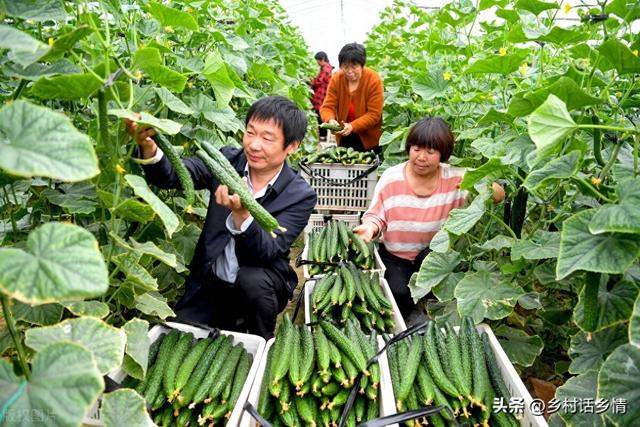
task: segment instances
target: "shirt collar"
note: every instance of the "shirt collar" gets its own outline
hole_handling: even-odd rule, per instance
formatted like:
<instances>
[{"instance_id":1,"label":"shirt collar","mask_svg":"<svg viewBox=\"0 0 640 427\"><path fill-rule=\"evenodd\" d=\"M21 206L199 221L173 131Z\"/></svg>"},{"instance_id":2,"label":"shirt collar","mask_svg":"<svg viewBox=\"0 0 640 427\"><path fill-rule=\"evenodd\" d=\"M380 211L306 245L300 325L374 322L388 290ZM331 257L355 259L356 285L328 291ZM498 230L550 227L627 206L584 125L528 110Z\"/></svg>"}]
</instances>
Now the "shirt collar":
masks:
<instances>
[{"instance_id":1,"label":"shirt collar","mask_svg":"<svg viewBox=\"0 0 640 427\"><path fill-rule=\"evenodd\" d=\"M284 162L283 164L275 176L268 182L266 186L261 189L258 193L254 193L253 186L251 179L249 170L248 163L246 163L244 169L243 176L247 177L247 181L249 189L255 198L259 198L263 196L269 188L271 188L279 177L284 167Z\"/></svg>"}]
</instances>

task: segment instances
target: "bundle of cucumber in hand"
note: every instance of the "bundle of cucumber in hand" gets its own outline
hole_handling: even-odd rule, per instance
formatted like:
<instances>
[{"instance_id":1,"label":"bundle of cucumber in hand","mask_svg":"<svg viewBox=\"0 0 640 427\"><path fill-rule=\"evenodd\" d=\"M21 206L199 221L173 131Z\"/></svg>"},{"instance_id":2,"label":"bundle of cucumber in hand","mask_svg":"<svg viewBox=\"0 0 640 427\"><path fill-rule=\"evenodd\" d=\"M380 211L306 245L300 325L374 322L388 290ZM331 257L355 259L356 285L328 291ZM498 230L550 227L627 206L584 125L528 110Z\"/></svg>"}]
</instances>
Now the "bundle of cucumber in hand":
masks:
<instances>
[{"instance_id":1,"label":"bundle of cucumber in hand","mask_svg":"<svg viewBox=\"0 0 640 427\"><path fill-rule=\"evenodd\" d=\"M329 130L333 132L339 132L343 130L344 126L339 124L331 123L327 122L320 125L320 128Z\"/></svg>"}]
</instances>

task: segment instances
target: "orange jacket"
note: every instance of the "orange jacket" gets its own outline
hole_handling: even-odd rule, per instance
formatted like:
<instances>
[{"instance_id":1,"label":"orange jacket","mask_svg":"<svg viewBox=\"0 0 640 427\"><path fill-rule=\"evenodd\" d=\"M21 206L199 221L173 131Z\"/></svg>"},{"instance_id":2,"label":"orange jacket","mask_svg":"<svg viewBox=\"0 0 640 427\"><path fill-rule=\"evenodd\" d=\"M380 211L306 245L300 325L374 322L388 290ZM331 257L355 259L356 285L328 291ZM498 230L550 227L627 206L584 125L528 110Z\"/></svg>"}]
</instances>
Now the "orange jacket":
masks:
<instances>
[{"instance_id":1,"label":"orange jacket","mask_svg":"<svg viewBox=\"0 0 640 427\"><path fill-rule=\"evenodd\" d=\"M364 66L358 88L353 93L349 93L348 84L343 71L336 72L330 81L328 91L320 111L321 117L324 123L334 119L341 123L346 121L350 102L354 103L356 119L352 122L353 132L357 133L366 149L371 149L377 147L382 133L383 86L382 81L376 72ZM341 135L336 135L337 144L340 145Z\"/></svg>"}]
</instances>

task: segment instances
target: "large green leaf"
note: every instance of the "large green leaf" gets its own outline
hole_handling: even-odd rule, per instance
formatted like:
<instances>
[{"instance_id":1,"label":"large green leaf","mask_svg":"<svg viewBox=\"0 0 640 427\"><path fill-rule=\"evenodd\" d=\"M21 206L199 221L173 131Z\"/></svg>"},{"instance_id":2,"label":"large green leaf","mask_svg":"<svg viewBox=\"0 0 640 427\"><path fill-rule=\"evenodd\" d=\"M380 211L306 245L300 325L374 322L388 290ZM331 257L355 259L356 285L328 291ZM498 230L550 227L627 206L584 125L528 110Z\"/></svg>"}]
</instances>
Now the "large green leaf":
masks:
<instances>
[{"instance_id":1,"label":"large green leaf","mask_svg":"<svg viewBox=\"0 0 640 427\"><path fill-rule=\"evenodd\" d=\"M99 79L92 74L87 73L85 74L61 75L50 77L42 77L31 87L31 93L35 96L42 99L76 100L89 97L95 93L100 87L102 83Z\"/></svg>"},{"instance_id":2,"label":"large green leaf","mask_svg":"<svg viewBox=\"0 0 640 427\"><path fill-rule=\"evenodd\" d=\"M45 61L50 62L64 55L64 53L72 49L78 41L93 33L92 29L85 25L81 25L66 33L55 40L48 53L41 58L41 61Z\"/></svg>"},{"instance_id":3,"label":"large green leaf","mask_svg":"<svg viewBox=\"0 0 640 427\"><path fill-rule=\"evenodd\" d=\"M601 98L591 96L586 92L571 78L563 76L549 86L524 95L524 99L530 102L530 108L522 112L528 114L536 108L544 103L551 93L566 104L566 108L570 111L593 105L598 105L604 102Z\"/></svg>"},{"instance_id":4,"label":"large green leaf","mask_svg":"<svg viewBox=\"0 0 640 427\"><path fill-rule=\"evenodd\" d=\"M412 90L419 95L425 101L429 101L440 96L444 96L448 85L447 81L443 77L441 70L438 69L431 72L419 74L412 79L411 84Z\"/></svg>"},{"instance_id":5,"label":"large green leaf","mask_svg":"<svg viewBox=\"0 0 640 427\"><path fill-rule=\"evenodd\" d=\"M538 230L530 239L522 239L514 241L512 246L511 257L512 260L516 260L520 258L529 259L539 259L556 258L558 255L560 243L560 233L556 232L550 232L542 230Z\"/></svg>"},{"instance_id":6,"label":"large green leaf","mask_svg":"<svg viewBox=\"0 0 640 427\"><path fill-rule=\"evenodd\" d=\"M191 222L183 227L175 234L171 240L171 244L175 249L175 253L181 254L186 264L190 263L195 251L196 244L201 233L201 229L196 225Z\"/></svg>"},{"instance_id":7,"label":"large green leaf","mask_svg":"<svg viewBox=\"0 0 640 427\"><path fill-rule=\"evenodd\" d=\"M126 199L117 206L114 212L117 216L127 220L139 222L144 224L152 220L155 215L155 213L152 207L135 199Z\"/></svg>"},{"instance_id":8,"label":"large green leaf","mask_svg":"<svg viewBox=\"0 0 640 427\"><path fill-rule=\"evenodd\" d=\"M13 304L10 308L16 320L18 320L41 326L56 324L61 320L64 309L60 304L54 303L35 305L31 305L23 303L17 300L13 300Z\"/></svg>"},{"instance_id":9,"label":"large green leaf","mask_svg":"<svg viewBox=\"0 0 640 427\"><path fill-rule=\"evenodd\" d=\"M108 114L121 118L126 118L136 122L141 125L149 126L166 134L170 135L174 135L178 133L182 127L182 124L181 124L169 119L159 119L150 114L143 112L139 113L139 116L132 111L123 109L110 109Z\"/></svg>"},{"instance_id":10,"label":"large green leaf","mask_svg":"<svg viewBox=\"0 0 640 427\"><path fill-rule=\"evenodd\" d=\"M542 168L533 170L528 174L523 184L528 190L533 191L555 183L560 180L568 179L577 172L581 158L581 154L577 149L569 153L548 162L543 162Z\"/></svg>"},{"instance_id":11,"label":"large green leaf","mask_svg":"<svg viewBox=\"0 0 640 427\"><path fill-rule=\"evenodd\" d=\"M593 371L592 371L573 377L566 381L561 387L557 388L555 398L561 402L579 402L590 398L592 402L596 399L597 376L597 372ZM568 426L575 427L607 427L603 415L594 413L584 413L580 411L562 410L562 407L557 413ZM598 407L598 413L602 409ZM607 410L608 405L603 408Z\"/></svg>"},{"instance_id":12,"label":"large green leaf","mask_svg":"<svg viewBox=\"0 0 640 427\"><path fill-rule=\"evenodd\" d=\"M127 182L133 189L136 195L140 197L152 207L163 223L166 229L167 235L169 238L179 228L179 220L178 218L169 207L152 192L143 178L135 175L125 175L125 179Z\"/></svg>"},{"instance_id":13,"label":"large green leaf","mask_svg":"<svg viewBox=\"0 0 640 427\"><path fill-rule=\"evenodd\" d=\"M479 167L474 169L467 169L465 172L464 177L460 185L460 189L467 190L473 188L476 183L485 178L490 181L493 181L503 176L512 169L507 166L503 165L500 158L492 157L485 163Z\"/></svg>"},{"instance_id":14,"label":"large green leaf","mask_svg":"<svg viewBox=\"0 0 640 427\"><path fill-rule=\"evenodd\" d=\"M204 113L204 117L208 120L215 124L217 128L224 132L228 132L235 133L240 130L244 130L244 125L236 116L235 112L230 108L222 109L214 108Z\"/></svg>"},{"instance_id":15,"label":"large green leaf","mask_svg":"<svg viewBox=\"0 0 640 427\"><path fill-rule=\"evenodd\" d=\"M496 336L502 338L498 340L512 363L525 367L530 366L534 363L535 359L540 355L544 347L542 339L537 335L530 336L525 332L519 329L512 328L505 325L500 325L494 332Z\"/></svg>"},{"instance_id":16,"label":"large green leaf","mask_svg":"<svg viewBox=\"0 0 640 427\"><path fill-rule=\"evenodd\" d=\"M103 258L98 248L97 242L91 233L75 225L52 222L41 226L29 234L26 249L8 248L0 248L0 263L3 267L0 271L0 289L14 298L27 303L43 303L94 297L104 294L108 287L108 272Z\"/></svg>"},{"instance_id":17,"label":"large green leaf","mask_svg":"<svg viewBox=\"0 0 640 427\"><path fill-rule=\"evenodd\" d=\"M194 114L194 111L179 98L174 95L168 90L162 87L160 88L156 88L154 89L159 98L165 106L166 106L171 110L181 114L190 115Z\"/></svg>"},{"instance_id":18,"label":"large green leaf","mask_svg":"<svg viewBox=\"0 0 640 427\"><path fill-rule=\"evenodd\" d=\"M494 55L486 58L477 60L464 71L465 74L479 74L494 73L506 75L518 70L518 69L527 56L527 52L518 52L516 53L502 56L498 55Z\"/></svg>"},{"instance_id":19,"label":"large green leaf","mask_svg":"<svg viewBox=\"0 0 640 427\"><path fill-rule=\"evenodd\" d=\"M147 371L149 349L150 343L148 336L148 331L149 325L147 321L140 319L132 319L125 324L123 328L126 334L127 340L125 350L125 358L123 364L124 370L130 375L139 379L144 379Z\"/></svg>"},{"instance_id":20,"label":"large green leaf","mask_svg":"<svg viewBox=\"0 0 640 427\"><path fill-rule=\"evenodd\" d=\"M615 38L608 38L597 50L612 63L617 71L619 75L630 74L635 74L640 73L640 58L632 53L632 51L626 45Z\"/></svg>"},{"instance_id":21,"label":"large green leaf","mask_svg":"<svg viewBox=\"0 0 640 427\"><path fill-rule=\"evenodd\" d=\"M434 252L440 253L444 253L448 251L450 246L450 237L448 232L445 228L441 228L434 236L429 243L429 248Z\"/></svg>"},{"instance_id":22,"label":"large green leaf","mask_svg":"<svg viewBox=\"0 0 640 427\"><path fill-rule=\"evenodd\" d=\"M168 305L165 298L158 293L150 293L152 292L140 295L135 298L137 309L146 314L156 316L162 319L166 319L167 317L176 316L173 311Z\"/></svg>"},{"instance_id":23,"label":"large green leaf","mask_svg":"<svg viewBox=\"0 0 640 427\"><path fill-rule=\"evenodd\" d=\"M2 147L2 156L0 156L0 168L12 174L25 177L40 176L71 182L79 181L91 178L99 173L97 158L89 137L75 129L68 117L61 113L22 101L17 101L5 105L0 111L0 143Z\"/></svg>"},{"instance_id":24,"label":"large green leaf","mask_svg":"<svg viewBox=\"0 0 640 427\"><path fill-rule=\"evenodd\" d=\"M503 235L497 235L491 239L478 246L478 247L484 251L497 250L501 250L507 248L511 248L516 239Z\"/></svg>"},{"instance_id":25,"label":"large green leaf","mask_svg":"<svg viewBox=\"0 0 640 427\"><path fill-rule=\"evenodd\" d=\"M132 68L136 69L141 68L143 69L150 65L163 65L162 57L158 48L152 47L146 47L136 50L133 59Z\"/></svg>"},{"instance_id":26,"label":"large green leaf","mask_svg":"<svg viewBox=\"0 0 640 427\"><path fill-rule=\"evenodd\" d=\"M538 15L546 10L557 9L559 8L558 4L554 3L550 3L544 2L537 0L518 0L514 5L516 9L522 10L526 10L533 13L534 15Z\"/></svg>"},{"instance_id":27,"label":"large green leaf","mask_svg":"<svg viewBox=\"0 0 640 427\"><path fill-rule=\"evenodd\" d=\"M64 208L66 212L73 214L78 214L78 213L87 215L92 213L96 210L98 206L97 202L79 194L68 194L63 192L63 190L55 190L47 188L40 193L51 203Z\"/></svg>"},{"instance_id":28,"label":"large green leaf","mask_svg":"<svg viewBox=\"0 0 640 427\"><path fill-rule=\"evenodd\" d=\"M93 353L99 372L105 374L121 365L124 354L126 335L124 331L111 326L99 319L87 317L83 318L68 319L56 325L52 326L33 328L26 331L25 343L34 350L39 351L54 343L69 341L80 344Z\"/></svg>"},{"instance_id":29,"label":"large green leaf","mask_svg":"<svg viewBox=\"0 0 640 427\"><path fill-rule=\"evenodd\" d=\"M605 416L617 424L615 425L628 426L635 425L640 418L640 405L636 405L640 400L640 349L630 344L626 344L617 348L607 359L604 363L598 375L598 396L611 401L614 399L623 399L626 403L626 411L614 413L610 409Z\"/></svg>"},{"instance_id":30,"label":"large green leaf","mask_svg":"<svg viewBox=\"0 0 640 427\"><path fill-rule=\"evenodd\" d=\"M171 253L167 253L150 241L143 243L136 242L133 238L129 238L132 244L133 249L142 253L150 256L156 259L173 268L177 269L178 267L176 255Z\"/></svg>"},{"instance_id":31,"label":"large green leaf","mask_svg":"<svg viewBox=\"0 0 640 427\"><path fill-rule=\"evenodd\" d=\"M226 64L218 51L215 50L209 54L205 61L205 66L201 73L211 84L216 100L217 107L223 109L227 107L233 95L235 88L235 86L227 71Z\"/></svg>"},{"instance_id":32,"label":"large green leaf","mask_svg":"<svg viewBox=\"0 0 640 427\"><path fill-rule=\"evenodd\" d=\"M14 17L35 21L60 20L66 17L65 9L61 0L21 0L19 1L10 1L4 2L6 9L7 15Z\"/></svg>"},{"instance_id":33,"label":"large green leaf","mask_svg":"<svg viewBox=\"0 0 640 427\"><path fill-rule=\"evenodd\" d=\"M106 317L109 313L109 306L103 302L97 301L73 301L61 304L74 315L79 316L94 317L100 319Z\"/></svg>"},{"instance_id":34,"label":"large green leaf","mask_svg":"<svg viewBox=\"0 0 640 427\"><path fill-rule=\"evenodd\" d=\"M529 134L537 149L539 158L547 155L551 153L563 139L573 132L577 126L569 114L564 103L554 95L550 94L546 101L541 105L529 116L528 123L528 128Z\"/></svg>"},{"instance_id":35,"label":"large green leaf","mask_svg":"<svg viewBox=\"0 0 640 427\"><path fill-rule=\"evenodd\" d=\"M452 210L447 220L442 227L452 234L459 235L466 233L482 218L486 210L486 202L491 198L490 190L486 187L482 187L480 192L469 206L465 208L457 208Z\"/></svg>"},{"instance_id":36,"label":"large green leaf","mask_svg":"<svg viewBox=\"0 0 640 427\"><path fill-rule=\"evenodd\" d=\"M632 22L637 19L640 19L640 4L635 0L614 0L607 3L605 10L606 13L613 13L622 18L627 22Z\"/></svg>"},{"instance_id":37,"label":"large green leaf","mask_svg":"<svg viewBox=\"0 0 640 427\"><path fill-rule=\"evenodd\" d=\"M640 294L634 303L633 311L630 319L629 330L629 342L635 346L640 347Z\"/></svg>"},{"instance_id":38,"label":"large green leaf","mask_svg":"<svg viewBox=\"0 0 640 427\"><path fill-rule=\"evenodd\" d=\"M137 294L141 294L149 291L158 290L157 281L139 262L141 255L140 253L133 251L128 251L116 256L112 256L111 260L125 275L128 281L136 285Z\"/></svg>"},{"instance_id":39,"label":"large green leaf","mask_svg":"<svg viewBox=\"0 0 640 427\"><path fill-rule=\"evenodd\" d=\"M144 70L152 81L177 93L181 93L183 91L188 80L188 77L166 66L158 64L154 65L149 64L142 68Z\"/></svg>"},{"instance_id":40,"label":"large green leaf","mask_svg":"<svg viewBox=\"0 0 640 427\"><path fill-rule=\"evenodd\" d=\"M3 426L78 426L91 405L97 400L104 387L104 382L90 351L78 344L67 342L61 342L49 346L36 354L32 362L31 376L28 381L23 377L16 376L10 363L4 359L0 359L0 402L6 410Z\"/></svg>"},{"instance_id":41,"label":"large green leaf","mask_svg":"<svg viewBox=\"0 0 640 427\"><path fill-rule=\"evenodd\" d=\"M567 29L555 26L554 26L549 33L539 38L540 41L543 41L557 44L559 46L565 46L567 45L585 41L589 39L589 35L587 32Z\"/></svg>"},{"instance_id":42,"label":"large green leaf","mask_svg":"<svg viewBox=\"0 0 640 427\"><path fill-rule=\"evenodd\" d=\"M640 253L640 236L614 233L603 233L595 235L590 232L588 227L594 215L594 210L588 210L577 213L564 222L561 233L561 240L556 271L557 280L561 279L578 270L617 274L623 273L636 259Z\"/></svg>"},{"instance_id":43,"label":"large green leaf","mask_svg":"<svg viewBox=\"0 0 640 427\"><path fill-rule=\"evenodd\" d=\"M626 322L630 318L635 300L638 294L638 288L634 282L626 281L621 281L611 286L602 281L599 286L598 296L597 319L597 330L601 329L620 322ZM584 327L584 286L579 295L579 300L574 310L575 323L582 328Z\"/></svg>"},{"instance_id":44,"label":"large green leaf","mask_svg":"<svg viewBox=\"0 0 640 427\"><path fill-rule=\"evenodd\" d=\"M160 3L152 2L147 7L149 13L155 17L163 26L182 27L194 31L198 31L199 28L196 19L188 13L178 9L166 6Z\"/></svg>"},{"instance_id":45,"label":"large green leaf","mask_svg":"<svg viewBox=\"0 0 640 427\"><path fill-rule=\"evenodd\" d=\"M30 65L25 68L13 65L5 67L5 75L9 77L16 77L31 81L35 81L44 76L52 76L62 74L79 74L83 70L77 65L65 59L63 59L50 64L36 63Z\"/></svg>"},{"instance_id":46,"label":"large green leaf","mask_svg":"<svg viewBox=\"0 0 640 427\"><path fill-rule=\"evenodd\" d=\"M10 59L24 67L36 61L46 53L50 49L47 45L37 40L29 35L10 26L0 24L0 49L8 49L11 54Z\"/></svg>"},{"instance_id":47,"label":"large green leaf","mask_svg":"<svg viewBox=\"0 0 640 427\"><path fill-rule=\"evenodd\" d=\"M594 234L609 232L640 234L640 177L635 178L630 178L619 181L616 190L618 197L618 204L608 204L597 209L589 225L589 230Z\"/></svg>"},{"instance_id":48,"label":"large green leaf","mask_svg":"<svg viewBox=\"0 0 640 427\"><path fill-rule=\"evenodd\" d=\"M619 346L627 342L627 333L626 328L622 325L615 325L604 329L595 333L590 333L580 332L572 337L569 352L572 361L568 371L572 374L579 374L584 373L590 370L598 370L606 358Z\"/></svg>"},{"instance_id":49,"label":"large green leaf","mask_svg":"<svg viewBox=\"0 0 640 427\"><path fill-rule=\"evenodd\" d=\"M110 393L105 394L102 402L100 414L105 427L114 427L131 426L142 427L147 426L151 427L155 425L150 418L146 410L146 404L144 399L132 389L121 389Z\"/></svg>"},{"instance_id":50,"label":"large green leaf","mask_svg":"<svg viewBox=\"0 0 640 427\"><path fill-rule=\"evenodd\" d=\"M498 274L485 271L467 273L464 278L459 281L454 294L458 304L458 311L461 316L471 315L476 324L486 318L495 320L503 318L509 315L513 310L518 298L524 294L523 290L519 287L509 282L501 280Z\"/></svg>"},{"instance_id":51,"label":"large green leaf","mask_svg":"<svg viewBox=\"0 0 640 427\"><path fill-rule=\"evenodd\" d=\"M430 293L434 287L446 280L453 272L456 267L460 262L460 254L455 251L449 251L443 254L433 252L429 253L425 258L422 263L416 279L415 283L409 285L412 298L416 301Z\"/></svg>"}]
</instances>

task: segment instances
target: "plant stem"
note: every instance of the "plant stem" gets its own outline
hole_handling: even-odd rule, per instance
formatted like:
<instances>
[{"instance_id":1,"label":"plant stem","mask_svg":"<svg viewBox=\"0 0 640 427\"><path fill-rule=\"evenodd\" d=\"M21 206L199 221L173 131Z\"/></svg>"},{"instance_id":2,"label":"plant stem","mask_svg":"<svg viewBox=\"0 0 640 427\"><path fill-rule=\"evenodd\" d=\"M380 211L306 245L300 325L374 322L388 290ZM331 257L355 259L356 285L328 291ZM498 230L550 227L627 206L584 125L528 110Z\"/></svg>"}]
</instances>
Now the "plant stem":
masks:
<instances>
[{"instance_id":1,"label":"plant stem","mask_svg":"<svg viewBox=\"0 0 640 427\"><path fill-rule=\"evenodd\" d=\"M19 84L14 93L12 96L12 99L15 100L19 98L23 90L26 86L27 85L27 81L23 79L22 79Z\"/></svg>"},{"instance_id":2,"label":"plant stem","mask_svg":"<svg viewBox=\"0 0 640 427\"><path fill-rule=\"evenodd\" d=\"M605 125L583 124L579 125L577 125L577 128L584 129L600 129L621 132L625 132L640 133L640 131L630 127L625 128L623 127L617 127Z\"/></svg>"},{"instance_id":3,"label":"plant stem","mask_svg":"<svg viewBox=\"0 0 640 427\"><path fill-rule=\"evenodd\" d=\"M487 211L486 211L496 222L504 227L513 238L517 240L518 238L512 229L500 218L496 215L490 210L489 210Z\"/></svg>"},{"instance_id":4,"label":"plant stem","mask_svg":"<svg viewBox=\"0 0 640 427\"><path fill-rule=\"evenodd\" d=\"M616 144L614 148L610 158L605 166L602 170L599 176L600 179L604 179L615 162L622 144L618 143L619 144Z\"/></svg>"},{"instance_id":5,"label":"plant stem","mask_svg":"<svg viewBox=\"0 0 640 427\"><path fill-rule=\"evenodd\" d=\"M15 240L15 236L17 235L18 231L17 224L13 215L13 206L9 198L9 196L7 192L5 187L3 186L2 188L6 202L7 205L9 210L9 215L11 222L13 232L14 236L14 242ZM14 198L15 200L15 195Z\"/></svg>"},{"instance_id":6,"label":"plant stem","mask_svg":"<svg viewBox=\"0 0 640 427\"><path fill-rule=\"evenodd\" d=\"M4 294L0 292L0 300L6 325L9 331L17 351L20 364L27 380L30 380L30 371L27 363L24 349L16 327L15 320L9 306L8 297Z\"/></svg>"}]
</instances>

